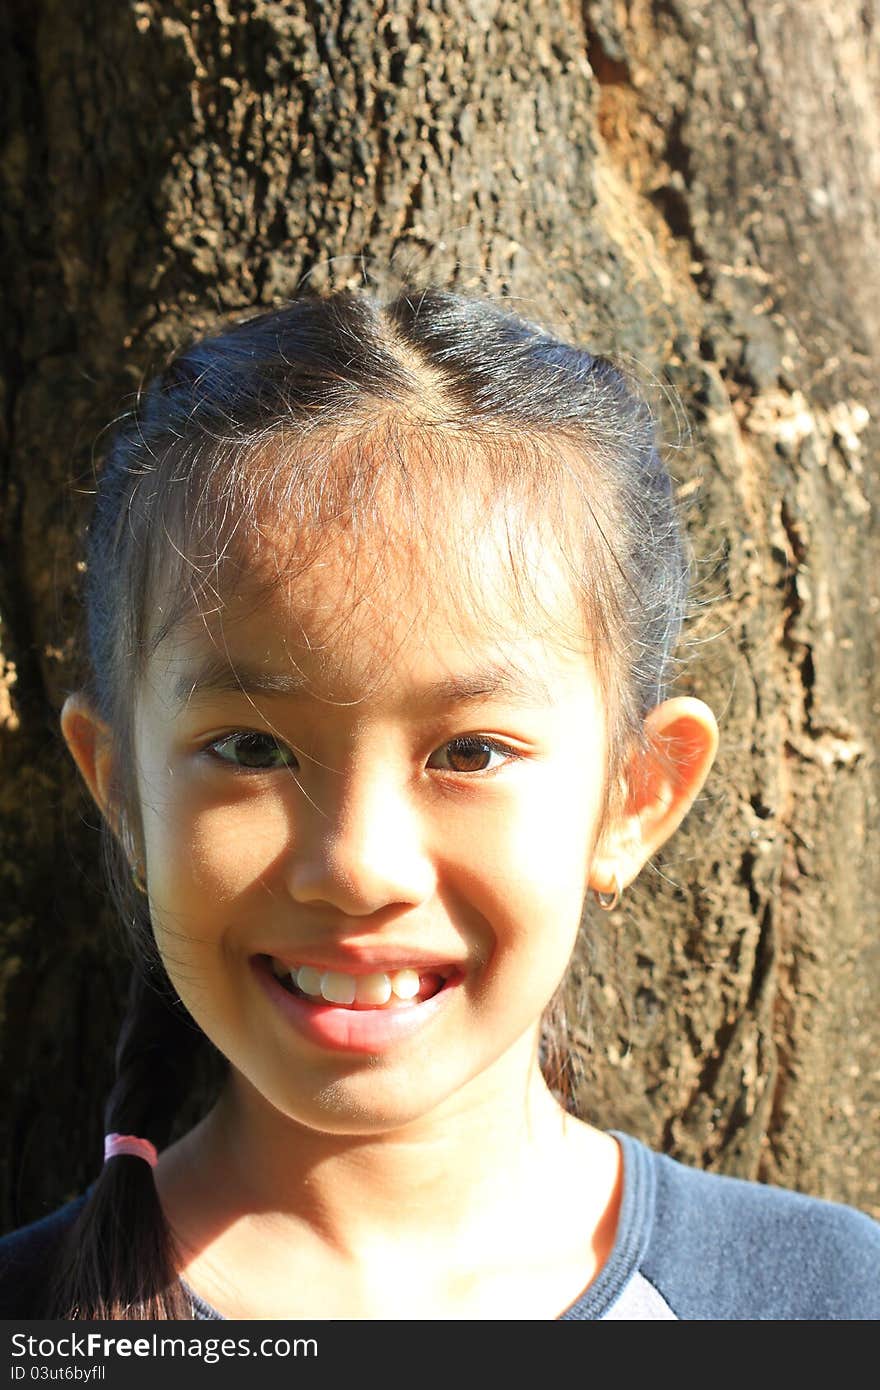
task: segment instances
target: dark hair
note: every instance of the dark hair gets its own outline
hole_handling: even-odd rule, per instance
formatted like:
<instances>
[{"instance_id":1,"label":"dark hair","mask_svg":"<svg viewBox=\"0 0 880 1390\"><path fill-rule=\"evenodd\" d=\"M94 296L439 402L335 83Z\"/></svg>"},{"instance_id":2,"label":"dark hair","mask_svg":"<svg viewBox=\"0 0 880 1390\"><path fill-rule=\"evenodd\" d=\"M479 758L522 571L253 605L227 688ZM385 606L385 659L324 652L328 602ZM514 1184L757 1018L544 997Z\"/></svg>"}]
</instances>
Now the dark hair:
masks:
<instances>
[{"instance_id":1,"label":"dark hair","mask_svg":"<svg viewBox=\"0 0 880 1390\"><path fill-rule=\"evenodd\" d=\"M221 586L223 564L246 564L267 508L312 538L330 520L363 529L380 519L390 495L416 527L449 488L487 483L492 497L516 497L527 522L550 519L573 581L584 598L584 620L609 710L608 807L619 793L628 755L641 737L643 716L661 698L683 618L688 571L669 476L659 456L649 405L613 364L489 303L438 290L417 290L382 303L362 292L307 298L242 322L181 352L140 396L118 432L100 475L88 546L87 597L91 700L117 740L119 780L113 791L116 833L106 837L114 893L139 953L117 1057L117 1080L104 1114L107 1130L138 1133L163 1147L189 1084L189 1061L205 1041L172 989L153 939L146 899L133 890L130 863L139 859L137 805L128 776L133 698L144 664L173 626ZM188 1318L192 1311L175 1274L174 1253L149 1166L118 1156L103 1167L71 1238L48 1310L56 1317ZM566 1052L547 1020L560 1017L558 998L547 1011L542 1059L551 1085L570 1100ZM518 566L515 535L510 548L518 585L528 591L527 566ZM162 596L162 622L156 622L157 594Z\"/></svg>"}]
</instances>

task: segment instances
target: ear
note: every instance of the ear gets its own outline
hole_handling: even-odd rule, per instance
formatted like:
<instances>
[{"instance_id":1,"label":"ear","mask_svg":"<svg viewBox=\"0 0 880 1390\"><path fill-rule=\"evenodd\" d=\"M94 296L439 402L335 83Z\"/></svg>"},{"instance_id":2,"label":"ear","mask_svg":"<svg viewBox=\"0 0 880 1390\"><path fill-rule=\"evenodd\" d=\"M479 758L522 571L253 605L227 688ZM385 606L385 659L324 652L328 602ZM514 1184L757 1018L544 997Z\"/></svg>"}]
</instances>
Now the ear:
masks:
<instances>
[{"instance_id":1,"label":"ear","mask_svg":"<svg viewBox=\"0 0 880 1390\"><path fill-rule=\"evenodd\" d=\"M77 693L66 698L61 715L61 726L64 739L95 802L104 817L116 829L111 809L114 767L112 735L109 728L97 715L84 695Z\"/></svg>"},{"instance_id":2,"label":"ear","mask_svg":"<svg viewBox=\"0 0 880 1390\"><path fill-rule=\"evenodd\" d=\"M612 893L618 886L621 890L636 878L643 866L676 830L695 801L714 762L718 744L718 729L713 713L701 700L680 696L658 705L644 721L648 749L637 752L627 771L627 793L624 809L602 835L592 862L589 886L597 892Z\"/></svg>"}]
</instances>

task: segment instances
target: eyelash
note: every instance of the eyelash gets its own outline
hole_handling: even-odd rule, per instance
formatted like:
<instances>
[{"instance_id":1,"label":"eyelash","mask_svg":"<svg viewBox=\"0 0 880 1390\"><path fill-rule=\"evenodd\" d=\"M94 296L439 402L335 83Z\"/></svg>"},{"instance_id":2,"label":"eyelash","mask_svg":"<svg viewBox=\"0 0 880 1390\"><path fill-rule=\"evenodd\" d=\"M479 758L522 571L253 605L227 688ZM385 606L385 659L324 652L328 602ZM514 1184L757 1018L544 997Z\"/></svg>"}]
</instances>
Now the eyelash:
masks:
<instances>
[{"instance_id":1,"label":"eyelash","mask_svg":"<svg viewBox=\"0 0 880 1390\"><path fill-rule=\"evenodd\" d=\"M522 755L509 745L486 736L470 735L453 738L442 745L431 755L432 759L437 753L454 748L459 752L485 749L502 756L504 761L495 767L476 769L469 773L459 773L459 775L474 776L489 775L500 770L502 766L518 759ZM456 769L439 769L454 773Z\"/></svg>"},{"instance_id":2,"label":"eyelash","mask_svg":"<svg viewBox=\"0 0 880 1390\"><path fill-rule=\"evenodd\" d=\"M214 758L241 773L257 773L269 771L275 771L294 766L296 761L295 754L272 735L256 731L242 730L227 734L207 745L204 751ZM275 751L290 754L291 761L265 766L243 764L230 757L224 756L223 750L249 741L253 744L262 745L270 754Z\"/></svg>"},{"instance_id":3,"label":"eyelash","mask_svg":"<svg viewBox=\"0 0 880 1390\"><path fill-rule=\"evenodd\" d=\"M207 745L204 750L210 756L241 774L260 773L296 768L296 756L279 740L268 734L255 731L241 730L223 736ZM516 760L522 756L510 745L486 736L468 735L450 739L431 754L431 758L446 750L454 750L460 755L485 750L502 756L505 761L493 767L479 768L466 772L453 768L442 768L438 770L469 777L479 777L493 774L506 764ZM222 750L247 742L263 744L270 756L275 751L289 754L291 760L269 765L249 765L225 756Z\"/></svg>"}]
</instances>

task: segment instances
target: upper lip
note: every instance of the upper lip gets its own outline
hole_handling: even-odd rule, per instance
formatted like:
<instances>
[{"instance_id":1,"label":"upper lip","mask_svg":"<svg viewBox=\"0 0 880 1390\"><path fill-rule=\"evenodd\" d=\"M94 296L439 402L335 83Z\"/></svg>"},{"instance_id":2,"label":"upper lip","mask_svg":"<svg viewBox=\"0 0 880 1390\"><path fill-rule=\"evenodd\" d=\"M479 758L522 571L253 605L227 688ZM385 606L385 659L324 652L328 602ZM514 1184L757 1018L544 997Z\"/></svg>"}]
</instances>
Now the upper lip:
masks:
<instances>
[{"instance_id":1,"label":"upper lip","mask_svg":"<svg viewBox=\"0 0 880 1390\"><path fill-rule=\"evenodd\" d=\"M328 944L315 947L305 945L295 948L288 946L267 950L261 953L290 968L303 966L355 975L365 973L392 972L406 967L421 971L463 966L464 962L453 951L446 955L434 952L428 953L416 947L391 945L359 949L351 947L335 948Z\"/></svg>"}]
</instances>

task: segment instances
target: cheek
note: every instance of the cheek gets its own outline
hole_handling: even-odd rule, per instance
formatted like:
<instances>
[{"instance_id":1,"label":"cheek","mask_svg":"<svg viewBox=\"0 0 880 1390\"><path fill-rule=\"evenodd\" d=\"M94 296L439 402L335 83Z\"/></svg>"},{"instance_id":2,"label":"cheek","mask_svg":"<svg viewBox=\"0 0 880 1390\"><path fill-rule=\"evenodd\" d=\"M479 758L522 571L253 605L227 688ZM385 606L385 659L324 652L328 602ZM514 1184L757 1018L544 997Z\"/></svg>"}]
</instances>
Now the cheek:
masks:
<instances>
[{"instance_id":1,"label":"cheek","mask_svg":"<svg viewBox=\"0 0 880 1390\"><path fill-rule=\"evenodd\" d=\"M288 851L291 833L291 819L282 797L245 789L221 802L197 785L188 787L182 779L169 779L164 797L152 797L142 814L151 896L164 907L182 907L190 901L215 905L241 897L271 874L279 858Z\"/></svg>"},{"instance_id":2,"label":"cheek","mask_svg":"<svg viewBox=\"0 0 880 1390\"><path fill-rule=\"evenodd\" d=\"M547 930L557 929L563 939L577 932L601 810L601 788L583 767L566 773L550 772L529 776L524 793L500 800L498 806L473 820L465 819L452 840L446 839L449 856L444 867L487 922L510 942L533 934L536 920Z\"/></svg>"},{"instance_id":3,"label":"cheek","mask_svg":"<svg viewBox=\"0 0 880 1390\"><path fill-rule=\"evenodd\" d=\"M546 866L546 877L560 883L584 883L600 820L602 805L602 785L596 769L584 761L573 762L567 767L549 769L532 795L523 798L522 818L516 832L516 850L528 864L540 863Z\"/></svg>"}]
</instances>

